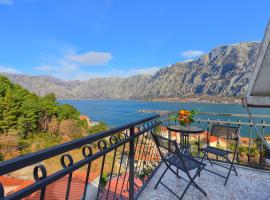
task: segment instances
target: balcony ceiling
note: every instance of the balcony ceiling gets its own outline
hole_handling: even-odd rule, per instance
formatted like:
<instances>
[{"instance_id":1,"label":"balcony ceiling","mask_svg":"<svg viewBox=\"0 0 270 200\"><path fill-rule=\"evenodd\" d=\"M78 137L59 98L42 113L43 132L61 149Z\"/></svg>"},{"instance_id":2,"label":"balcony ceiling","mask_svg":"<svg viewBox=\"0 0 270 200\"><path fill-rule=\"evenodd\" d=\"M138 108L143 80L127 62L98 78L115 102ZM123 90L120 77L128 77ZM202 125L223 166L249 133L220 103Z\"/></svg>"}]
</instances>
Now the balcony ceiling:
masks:
<instances>
[{"instance_id":1,"label":"balcony ceiling","mask_svg":"<svg viewBox=\"0 0 270 200\"><path fill-rule=\"evenodd\" d=\"M248 105L256 107L270 107L270 86L269 88L270 82L269 76L270 74L270 19L266 28L264 37L262 42L260 48L255 65L255 69L252 77L251 78L250 84L247 95L246 99Z\"/></svg>"}]
</instances>

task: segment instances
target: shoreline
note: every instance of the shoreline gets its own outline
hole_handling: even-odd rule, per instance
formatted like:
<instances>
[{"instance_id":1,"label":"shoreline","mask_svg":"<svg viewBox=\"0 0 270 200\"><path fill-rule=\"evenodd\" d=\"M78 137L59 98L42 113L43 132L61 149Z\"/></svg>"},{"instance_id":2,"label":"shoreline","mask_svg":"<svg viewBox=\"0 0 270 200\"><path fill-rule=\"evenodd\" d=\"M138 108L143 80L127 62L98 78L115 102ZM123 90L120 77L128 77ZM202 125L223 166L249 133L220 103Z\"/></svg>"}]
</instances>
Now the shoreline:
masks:
<instances>
[{"instance_id":1,"label":"shoreline","mask_svg":"<svg viewBox=\"0 0 270 200\"><path fill-rule=\"evenodd\" d=\"M178 98L180 97L164 98L159 98L139 99L119 99L101 98L77 99L73 98L61 99L56 99L59 101L67 101L71 100L80 101L96 101L100 100L105 101L118 101L116 100L123 101L129 101L148 102L154 102L173 103L191 103L210 104L222 104L229 105L227 104L236 105L241 105L242 103L241 97L223 97L219 96L203 97L197 96L199 97L186 97Z\"/></svg>"}]
</instances>

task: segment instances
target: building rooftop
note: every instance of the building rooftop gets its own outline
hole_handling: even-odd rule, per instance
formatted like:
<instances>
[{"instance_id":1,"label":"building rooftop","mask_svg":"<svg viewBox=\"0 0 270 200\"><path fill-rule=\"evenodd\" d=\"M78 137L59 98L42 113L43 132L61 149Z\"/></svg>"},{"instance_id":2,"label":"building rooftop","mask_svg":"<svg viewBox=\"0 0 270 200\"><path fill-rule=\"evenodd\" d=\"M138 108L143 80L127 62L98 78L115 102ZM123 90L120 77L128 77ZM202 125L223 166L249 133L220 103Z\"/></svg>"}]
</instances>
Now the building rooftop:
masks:
<instances>
[{"instance_id":1,"label":"building rooftop","mask_svg":"<svg viewBox=\"0 0 270 200\"><path fill-rule=\"evenodd\" d=\"M49 185L46 189L46 200L49 200L64 199L66 194L66 190L68 181L68 176L66 176ZM72 179L72 183L70 189L70 194L69 199L73 200L80 199L83 195L86 173L77 171L73 173ZM6 194L12 194L12 193L20 190L34 183L34 181L32 180L26 180L4 176L0 176L0 182L4 184L6 186L5 189ZM38 191L25 198L25 200L35 200L40 199L40 192ZM92 184L90 183L99 175L96 173L90 173L89 181L88 184Z\"/></svg>"}]
</instances>

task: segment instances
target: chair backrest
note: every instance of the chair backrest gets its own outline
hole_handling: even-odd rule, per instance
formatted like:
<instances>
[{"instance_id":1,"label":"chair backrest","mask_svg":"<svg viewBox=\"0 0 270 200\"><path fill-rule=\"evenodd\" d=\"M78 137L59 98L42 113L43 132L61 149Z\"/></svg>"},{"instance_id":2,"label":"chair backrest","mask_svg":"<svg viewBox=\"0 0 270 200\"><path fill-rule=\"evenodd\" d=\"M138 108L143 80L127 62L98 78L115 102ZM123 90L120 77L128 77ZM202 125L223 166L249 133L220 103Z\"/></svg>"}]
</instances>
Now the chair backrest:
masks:
<instances>
[{"instance_id":1,"label":"chair backrest","mask_svg":"<svg viewBox=\"0 0 270 200\"><path fill-rule=\"evenodd\" d=\"M171 140L160 135L159 135L152 133L153 138L156 144L158 149L160 150L160 148L164 149L168 151L168 153L175 154L176 154L177 150L177 144L175 140Z\"/></svg>"},{"instance_id":2,"label":"chair backrest","mask_svg":"<svg viewBox=\"0 0 270 200\"><path fill-rule=\"evenodd\" d=\"M239 138L239 127L226 125L222 125L214 124L211 129L210 135L213 136L230 140L238 140Z\"/></svg>"}]
</instances>

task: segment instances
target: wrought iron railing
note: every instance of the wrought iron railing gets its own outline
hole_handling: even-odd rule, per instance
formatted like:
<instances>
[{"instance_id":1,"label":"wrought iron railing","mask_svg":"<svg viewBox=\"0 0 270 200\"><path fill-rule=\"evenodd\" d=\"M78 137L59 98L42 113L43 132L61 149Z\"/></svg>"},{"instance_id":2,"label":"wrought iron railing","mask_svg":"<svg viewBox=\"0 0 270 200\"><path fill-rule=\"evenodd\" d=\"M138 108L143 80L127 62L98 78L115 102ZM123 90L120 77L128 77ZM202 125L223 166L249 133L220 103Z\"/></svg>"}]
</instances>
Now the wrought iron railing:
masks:
<instances>
[{"instance_id":1,"label":"wrought iron railing","mask_svg":"<svg viewBox=\"0 0 270 200\"><path fill-rule=\"evenodd\" d=\"M6 186L4 182L0 185L0 200L23 199L46 199L47 196L56 199L58 197L52 197L51 191L54 186L57 187L57 182L61 181L60 188L58 192L62 198L69 199L137 199L140 194L143 190L160 165L160 158L151 135L152 132L167 135L166 125L177 122L170 121L167 116L154 115L130 124L86 137L75 140L30 154L0 163L0 176L8 175L13 178L13 173L26 167L32 167L33 178L32 182L17 190L10 192L5 191ZM226 124L240 127L240 135L245 136L245 144L240 145L236 161L240 164L254 167L267 168L265 160L266 156L263 145L258 141L253 133L253 126L251 122L239 120L242 116L229 114L205 113L200 113L194 124L205 129L208 133L212 124ZM201 146L206 144L205 133L190 138L191 142L191 151L194 156L200 156L198 149ZM269 123L264 121L256 125L262 128L262 132L268 131ZM52 170L53 165L59 163L60 168ZM75 179L78 178L78 173L81 182L75 184ZM226 148L230 148L229 144L225 142ZM212 157L212 159L219 161L218 158ZM48 161L52 159L54 163Z\"/></svg>"},{"instance_id":2,"label":"wrought iron railing","mask_svg":"<svg viewBox=\"0 0 270 200\"><path fill-rule=\"evenodd\" d=\"M260 139L255 132L253 124L250 120L242 121L239 116L236 120L234 115L234 119L233 120L228 117L225 119L211 119L209 118L205 119L197 118L196 121L197 125L202 127L208 132L209 132L212 124L222 124L232 126L238 126L240 129L240 142L236 162L237 160L237 164L244 165L251 167L269 169L269 163L268 159L270 158L270 153L264 146ZM256 126L260 128L263 135L265 137L269 140L269 130L270 124L265 121L266 120L262 120L258 122L257 121ZM206 140L202 141L200 134L198 137L198 145L206 145ZM225 143L225 148L228 149L230 148L229 143ZM219 142L217 138L216 145L219 145Z\"/></svg>"},{"instance_id":3,"label":"wrought iron railing","mask_svg":"<svg viewBox=\"0 0 270 200\"><path fill-rule=\"evenodd\" d=\"M4 182L0 184L0 199L10 200L27 199L45 199L49 197L57 199L57 195L62 194L62 198L69 199L136 199L142 190L150 179L160 163L160 158L151 136L151 132L157 132L161 123L159 115L155 115L127 125L78 139L59 145L0 163L0 176L8 175L12 178L12 173L32 166L33 180L24 187L6 194L5 190L8 186ZM60 163L61 168L52 171L53 164L47 165L47 161L52 159L55 163ZM54 188L59 181L61 181L61 188ZM52 197L52 190L58 190L55 197ZM75 184L75 180L80 176L80 181Z\"/></svg>"},{"instance_id":4,"label":"wrought iron railing","mask_svg":"<svg viewBox=\"0 0 270 200\"><path fill-rule=\"evenodd\" d=\"M232 126L238 126L240 129L240 141L239 148L237 156L237 164L246 166L250 167L259 168L270 169L270 152L265 147L256 133L254 129L254 125L248 118L247 114L218 113L209 112L200 112L198 116L195 120L194 125L201 127L208 132L210 131L213 124L220 124ZM270 142L270 115L254 115L256 118L256 126L261 129L263 136ZM194 147L199 147L192 150L194 156L201 157L198 149L202 146L207 144L207 138L205 133L203 134L194 135L193 137L195 145L191 145ZM225 143L224 148L229 149L231 144ZM217 137L216 142L212 142L217 146L220 145ZM168 119L167 123L178 123L176 122L171 122ZM215 157L212 157L213 160L219 160Z\"/></svg>"}]
</instances>

